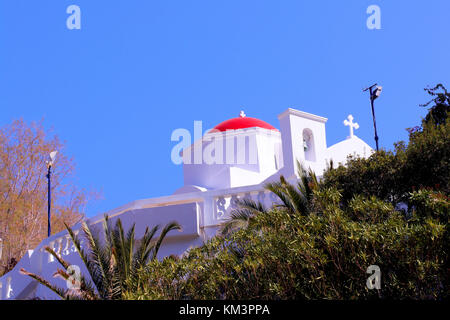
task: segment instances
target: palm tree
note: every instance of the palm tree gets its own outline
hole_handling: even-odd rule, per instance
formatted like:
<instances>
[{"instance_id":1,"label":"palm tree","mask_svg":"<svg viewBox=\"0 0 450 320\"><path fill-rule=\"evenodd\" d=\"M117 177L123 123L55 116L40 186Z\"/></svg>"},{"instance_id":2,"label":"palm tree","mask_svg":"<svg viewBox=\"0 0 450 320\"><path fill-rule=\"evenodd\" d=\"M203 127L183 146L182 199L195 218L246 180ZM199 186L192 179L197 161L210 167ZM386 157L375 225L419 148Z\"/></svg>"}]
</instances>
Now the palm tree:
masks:
<instances>
[{"instance_id":1,"label":"palm tree","mask_svg":"<svg viewBox=\"0 0 450 320\"><path fill-rule=\"evenodd\" d=\"M81 275L76 289L62 289L56 287L38 275L28 272L22 268L21 273L31 277L54 292L63 299L81 299L92 300L105 299L109 300L120 299L124 291L128 289L138 281L138 270L152 260L156 259L158 252L165 237L171 230L181 230L180 224L173 222L168 223L161 232L157 240L153 239L160 226L155 226L151 230L147 227L143 237L139 240L135 240L135 223L126 234L119 218L112 230L108 216L106 214L103 224L103 242L98 236L93 234L86 222L82 222L82 229L88 244L87 253L82 249L80 239L67 224L66 229L91 277L93 284ZM59 269L55 272L54 277L61 277L65 280L74 280L69 264L50 248L46 246L45 250L54 256L64 269Z\"/></svg>"},{"instance_id":2,"label":"palm tree","mask_svg":"<svg viewBox=\"0 0 450 320\"><path fill-rule=\"evenodd\" d=\"M257 214L266 213L267 209L262 203L254 201L250 199L245 198L243 199L239 199L236 201L237 209L232 210L230 219L224 224L221 230L221 234L225 236L236 230L248 227L253 222L254 218Z\"/></svg>"},{"instance_id":3,"label":"palm tree","mask_svg":"<svg viewBox=\"0 0 450 320\"><path fill-rule=\"evenodd\" d=\"M282 175L279 182L271 183L266 184L265 188L275 194L282 202L278 204L274 204L274 208L280 208L285 210L292 215L307 215L310 213L311 205L311 201L313 197L313 191L317 189L319 185L317 177L313 171L309 168L308 170L304 169L300 162L297 160L297 171L299 178L296 186L290 184Z\"/></svg>"},{"instance_id":4,"label":"palm tree","mask_svg":"<svg viewBox=\"0 0 450 320\"><path fill-rule=\"evenodd\" d=\"M278 182L267 183L264 188L273 193L280 199L281 203L277 203L273 204L273 208L277 208L282 209L292 215L308 215L311 208L311 202L313 195L313 191L318 188L319 183L316 175L311 169L305 170L298 160L297 163L297 171L299 178L296 186L291 184L282 176ZM268 209L260 202L256 202L250 199L237 199L238 208L232 211L230 219L224 225L221 230L222 235L226 235L235 230L248 227L252 222L256 215L266 213Z\"/></svg>"}]
</instances>

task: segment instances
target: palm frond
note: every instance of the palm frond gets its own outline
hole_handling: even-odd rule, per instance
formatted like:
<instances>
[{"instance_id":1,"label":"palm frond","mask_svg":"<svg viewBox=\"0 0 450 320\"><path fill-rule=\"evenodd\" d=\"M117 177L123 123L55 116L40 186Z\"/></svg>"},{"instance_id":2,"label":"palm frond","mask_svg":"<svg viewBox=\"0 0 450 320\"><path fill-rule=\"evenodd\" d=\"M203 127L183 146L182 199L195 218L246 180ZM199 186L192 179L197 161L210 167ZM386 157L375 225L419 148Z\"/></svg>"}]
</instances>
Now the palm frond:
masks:
<instances>
[{"instance_id":1,"label":"palm frond","mask_svg":"<svg viewBox=\"0 0 450 320\"><path fill-rule=\"evenodd\" d=\"M243 210L235 210L232 215L230 219L223 225L220 231L223 236L225 236L229 234L233 231L244 228L247 228L252 217L252 214L247 211Z\"/></svg>"},{"instance_id":2,"label":"palm frond","mask_svg":"<svg viewBox=\"0 0 450 320\"><path fill-rule=\"evenodd\" d=\"M82 224L82 228L86 238L89 244L89 253L90 259L88 263L93 272L92 279L101 295L107 294L107 289L109 285L111 278L109 271L110 252L108 252L107 248L103 247L98 237L93 235L88 225L84 221Z\"/></svg>"},{"instance_id":3,"label":"palm frond","mask_svg":"<svg viewBox=\"0 0 450 320\"><path fill-rule=\"evenodd\" d=\"M284 179L285 178L281 177L283 180L279 182L269 183L265 185L265 188L273 193L281 200L281 204L274 204L274 207L279 207L287 209L291 211L291 212L295 212L295 208L291 200L286 193L285 188L282 181L286 181Z\"/></svg>"},{"instance_id":4,"label":"palm frond","mask_svg":"<svg viewBox=\"0 0 450 320\"><path fill-rule=\"evenodd\" d=\"M173 221L165 225L153 249L151 260L156 259L158 253L161 245L164 239L169 232L173 230L177 230L181 231L182 229L180 225L177 222Z\"/></svg>"},{"instance_id":5,"label":"palm frond","mask_svg":"<svg viewBox=\"0 0 450 320\"><path fill-rule=\"evenodd\" d=\"M45 247L45 251L46 251L50 254L67 270L67 268L71 265L66 261L58 254L51 248L47 246Z\"/></svg>"},{"instance_id":6,"label":"palm frond","mask_svg":"<svg viewBox=\"0 0 450 320\"><path fill-rule=\"evenodd\" d=\"M82 278L78 279L80 282L80 287L78 288L74 288L66 290L66 299L70 299L69 300L73 299L94 300L98 300L98 297L93 288L89 287L86 286L84 277L80 277ZM54 279L55 278L59 277L66 281L70 279L71 275L70 275L65 271L61 269L57 269L57 270L53 275Z\"/></svg>"},{"instance_id":7,"label":"palm frond","mask_svg":"<svg viewBox=\"0 0 450 320\"><path fill-rule=\"evenodd\" d=\"M61 289L53 285L49 282L40 276L33 273L27 271L23 268L21 268L20 271L21 274L26 275L32 278L52 291L56 294L62 299L66 300L67 298L67 294L68 290Z\"/></svg>"},{"instance_id":8,"label":"palm frond","mask_svg":"<svg viewBox=\"0 0 450 320\"><path fill-rule=\"evenodd\" d=\"M149 259L150 255L151 252L153 248L152 241L154 236L160 227L158 225L154 227L149 231L148 226L146 229L143 237L141 240L140 246L137 248L135 256L135 269L137 269L142 266L146 264Z\"/></svg>"},{"instance_id":9,"label":"palm frond","mask_svg":"<svg viewBox=\"0 0 450 320\"><path fill-rule=\"evenodd\" d=\"M80 257L87 268L89 273L90 273L91 279L95 270L91 270L91 265L89 262L89 258L85 251L82 249L80 239L66 223L64 223L65 227L68 232L74 246Z\"/></svg>"},{"instance_id":10,"label":"palm frond","mask_svg":"<svg viewBox=\"0 0 450 320\"><path fill-rule=\"evenodd\" d=\"M96 277L96 272L92 263L90 263L90 259L89 257L81 247L81 243L79 238L69 226L65 223L64 224L68 232L73 244L81 259L86 267L91 278L94 282L95 287L97 285L94 280L94 277ZM84 276L83 275L81 279L82 281L82 287L86 290L91 292L95 294L92 284L88 281L86 280ZM97 290L98 292L98 287Z\"/></svg>"},{"instance_id":11,"label":"palm frond","mask_svg":"<svg viewBox=\"0 0 450 320\"><path fill-rule=\"evenodd\" d=\"M253 211L256 213L263 213L267 212L267 210L264 205L263 203L254 201L254 200L246 198L242 198L244 199L238 199L236 203L239 207L248 209Z\"/></svg>"},{"instance_id":12,"label":"palm frond","mask_svg":"<svg viewBox=\"0 0 450 320\"><path fill-rule=\"evenodd\" d=\"M227 222L221 227L220 233L225 236L236 230L248 227L254 216L258 214L262 214L267 212L267 208L265 207L263 203L254 201L254 200L247 198L243 198L236 201L237 208L231 211L231 215Z\"/></svg>"},{"instance_id":13,"label":"palm frond","mask_svg":"<svg viewBox=\"0 0 450 320\"><path fill-rule=\"evenodd\" d=\"M125 276L127 279L130 274L132 269L134 251L135 237L135 224L133 224L133 225L129 230L127 234L125 244L126 242L126 248L125 246L126 252L126 268L127 274L126 272Z\"/></svg>"}]
</instances>

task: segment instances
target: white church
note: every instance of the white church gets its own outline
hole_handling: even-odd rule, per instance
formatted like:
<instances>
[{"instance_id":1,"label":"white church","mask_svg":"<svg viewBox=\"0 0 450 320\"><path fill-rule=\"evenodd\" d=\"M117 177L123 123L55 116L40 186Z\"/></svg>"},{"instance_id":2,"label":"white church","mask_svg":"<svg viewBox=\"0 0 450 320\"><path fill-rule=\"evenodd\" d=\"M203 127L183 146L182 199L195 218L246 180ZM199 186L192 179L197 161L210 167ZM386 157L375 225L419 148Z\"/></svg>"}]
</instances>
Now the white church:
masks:
<instances>
[{"instance_id":1,"label":"white church","mask_svg":"<svg viewBox=\"0 0 450 320\"><path fill-rule=\"evenodd\" d=\"M262 202L267 206L278 200L275 195L266 191L263 186L268 182L278 180L281 174L292 182L297 178L296 161L299 160L305 168L310 168L320 177L323 173L329 161L345 164L348 155L369 157L374 150L353 133L359 127L350 114L344 122L350 132L346 139L329 147L326 142L326 118L316 115L289 108L278 116L280 130L261 120L246 116L242 110L238 117L227 120L219 124L190 146L179 152L183 162L184 185L169 196L137 200L107 212L113 223L115 219L120 218L126 230L136 222L136 236L142 236L147 226L164 225L171 221L177 221L183 228L181 232L173 231L168 234L159 253L160 258L172 254L181 255L191 247L200 246L208 239L215 236L236 205L236 199L247 198ZM29 277L21 274L19 270L23 268L42 277L60 287L65 288L65 281L51 277L59 266L57 261L43 249L47 246L53 248L67 261L85 271L84 266L65 230L44 240L33 250L29 250L12 271L0 278L0 299L29 299L35 297L43 299L58 299L55 294ZM101 228L104 214L103 213L85 220L92 228ZM80 231L80 223L73 227L77 235Z\"/></svg>"}]
</instances>

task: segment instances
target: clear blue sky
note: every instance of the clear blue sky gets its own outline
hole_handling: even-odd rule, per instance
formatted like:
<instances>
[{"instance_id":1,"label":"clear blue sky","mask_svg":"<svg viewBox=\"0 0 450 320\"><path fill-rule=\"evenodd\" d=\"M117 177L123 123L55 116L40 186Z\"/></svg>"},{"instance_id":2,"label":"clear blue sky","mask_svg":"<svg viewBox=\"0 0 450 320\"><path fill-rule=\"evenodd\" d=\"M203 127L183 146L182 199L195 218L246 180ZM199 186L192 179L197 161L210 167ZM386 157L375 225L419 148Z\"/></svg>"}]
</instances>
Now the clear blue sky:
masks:
<instances>
[{"instance_id":1,"label":"clear blue sky","mask_svg":"<svg viewBox=\"0 0 450 320\"><path fill-rule=\"evenodd\" d=\"M450 87L449 43L450 19L450 0L413 1L371 0L324 1L202 0L182 1L116 0L112 1L90 0L0 0L0 126L21 117L29 121L44 119L45 126L53 129L67 144L67 153L76 159L79 186L103 191L104 200L88 206L88 216L112 209L133 200L169 194L182 185L182 168L170 162L170 152L175 143L170 141L171 132L177 128L192 129L194 120L202 120L206 129L237 115L242 108L248 116L260 118L279 128L277 115L287 108L292 107L327 117L327 143L331 145L345 138L349 131L341 123L350 112L361 127L356 134L374 147L369 97L360 90L376 81L383 86L383 95L375 102L381 147L392 148L393 142L408 138L405 128L417 125L426 111L418 105L429 100L422 88L441 82ZM73 3L81 7L81 30L68 30L66 8ZM381 30L368 30L366 9L372 3L381 7Z\"/></svg>"}]
</instances>

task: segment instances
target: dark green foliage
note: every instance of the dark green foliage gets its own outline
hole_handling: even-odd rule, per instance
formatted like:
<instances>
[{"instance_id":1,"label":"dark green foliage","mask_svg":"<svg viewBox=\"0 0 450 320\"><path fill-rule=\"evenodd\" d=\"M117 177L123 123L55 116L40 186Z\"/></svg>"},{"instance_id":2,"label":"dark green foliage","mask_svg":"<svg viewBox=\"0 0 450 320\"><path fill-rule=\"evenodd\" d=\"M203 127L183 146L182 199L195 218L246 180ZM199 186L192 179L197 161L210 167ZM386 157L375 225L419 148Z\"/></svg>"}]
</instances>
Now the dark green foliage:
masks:
<instances>
[{"instance_id":1,"label":"dark green foliage","mask_svg":"<svg viewBox=\"0 0 450 320\"><path fill-rule=\"evenodd\" d=\"M410 134L410 141L405 151L405 161L401 171L408 186L415 190L426 187L436 190L441 190L447 194L450 194L450 121L437 125L430 123L425 123L422 129Z\"/></svg>"},{"instance_id":2,"label":"dark green foliage","mask_svg":"<svg viewBox=\"0 0 450 320\"><path fill-rule=\"evenodd\" d=\"M357 299L390 298L436 299L448 296L444 247L448 240L445 236L445 224L432 218L411 223L388 203L372 198L356 197L345 208L340 208L341 196L336 189L326 189L315 192L316 208L307 215L288 215L285 210L275 209L255 216L252 224L223 238L215 238L202 247L193 249L183 259L167 258L160 262L154 261L140 271L142 285L136 290L125 292L125 299ZM367 268L374 264L380 266L382 273L382 290L370 290L366 289ZM438 213L448 221L448 213L443 210ZM442 206L450 205L447 200Z\"/></svg>"},{"instance_id":3,"label":"dark green foliage","mask_svg":"<svg viewBox=\"0 0 450 320\"><path fill-rule=\"evenodd\" d=\"M432 123L438 125L445 123L448 117L450 110L450 95L442 84L438 84L433 88L427 88L424 90L434 98L427 103L420 106L426 107L433 104L423 122L424 123Z\"/></svg>"},{"instance_id":4,"label":"dark green foliage","mask_svg":"<svg viewBox=\"0 0 450 320\"><path fill-rule=\"evenodd\" d=\"M369 159L349 157L346 167L342 166L335 168L331 168L325 173L322 183L325 187L337 187L342 193L344 202L350 201L355 194L360 194L368 196L373 195L381 199L384 199L396 203L405 200L408 190L413 188L404 182L405 177L399 174L405 162L404 157L404 149L402 144L399 144L394 152L382 150L373 154Z\"/></svg>"}]
</instances>

